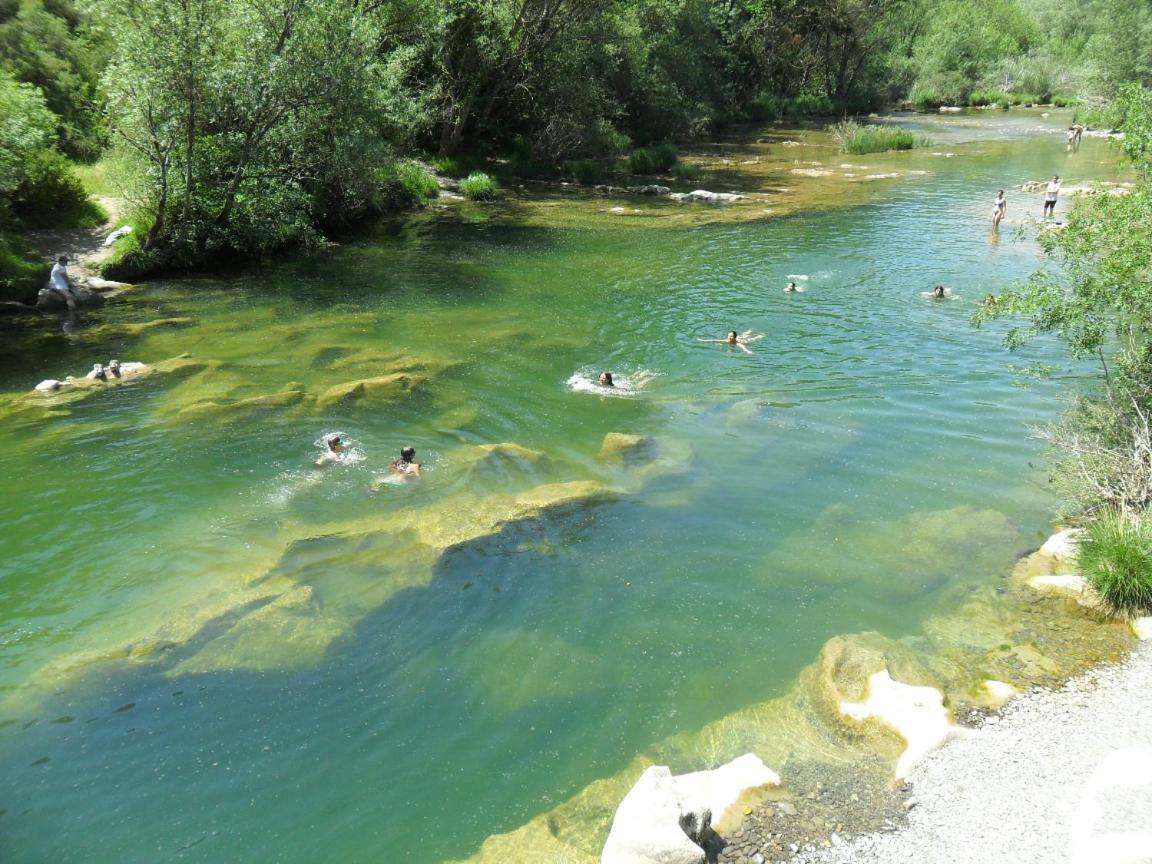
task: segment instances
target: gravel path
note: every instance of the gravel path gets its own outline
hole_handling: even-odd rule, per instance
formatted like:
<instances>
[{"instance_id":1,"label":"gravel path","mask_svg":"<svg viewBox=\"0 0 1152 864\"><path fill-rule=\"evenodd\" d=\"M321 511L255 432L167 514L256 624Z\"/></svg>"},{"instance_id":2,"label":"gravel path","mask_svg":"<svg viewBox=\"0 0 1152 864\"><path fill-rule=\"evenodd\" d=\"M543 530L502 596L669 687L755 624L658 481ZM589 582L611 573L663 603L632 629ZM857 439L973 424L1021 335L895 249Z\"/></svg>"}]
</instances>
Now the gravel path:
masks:
<instances>
[{"instance_id":1,"label":"gravel path","mask_svg":"<svg viewBox=\"0 0 1152 864\"><path fill-rule=\"evenodd\" d=\"M1152 642L1145 642L1121 665L1102 667L1070 682L1058 691L1035 691L1010 702L1001 718L991 717L980 732L937 751L914 771L909 825L893 834L867 835L797 859L810 864L1038 864L1152 864Z\"/></svg>"}]
</instances>

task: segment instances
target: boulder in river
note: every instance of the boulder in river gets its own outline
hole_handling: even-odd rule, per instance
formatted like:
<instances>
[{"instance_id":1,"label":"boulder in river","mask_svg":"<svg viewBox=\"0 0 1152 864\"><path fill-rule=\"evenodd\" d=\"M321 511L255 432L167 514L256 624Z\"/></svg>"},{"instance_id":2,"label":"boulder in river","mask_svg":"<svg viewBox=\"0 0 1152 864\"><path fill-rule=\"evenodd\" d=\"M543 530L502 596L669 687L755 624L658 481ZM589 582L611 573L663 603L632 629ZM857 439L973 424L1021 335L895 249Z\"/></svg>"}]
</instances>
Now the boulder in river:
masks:
<instances>
[{"instance_id":1,"label":"boulder in river","mask_svg":"<svg viewBox=\"0 0 1152 864\"><path fill-rule=\"evenodd\" d=\"M711 836L713 815L721 817L748 793L769 786L779 785L780 777L750 752L716 769L674 776L667 766L652 766L645 771L618 807L601 858L601 864L702 864L707 859L702 845Z\"/></svg>"}]
</instances>

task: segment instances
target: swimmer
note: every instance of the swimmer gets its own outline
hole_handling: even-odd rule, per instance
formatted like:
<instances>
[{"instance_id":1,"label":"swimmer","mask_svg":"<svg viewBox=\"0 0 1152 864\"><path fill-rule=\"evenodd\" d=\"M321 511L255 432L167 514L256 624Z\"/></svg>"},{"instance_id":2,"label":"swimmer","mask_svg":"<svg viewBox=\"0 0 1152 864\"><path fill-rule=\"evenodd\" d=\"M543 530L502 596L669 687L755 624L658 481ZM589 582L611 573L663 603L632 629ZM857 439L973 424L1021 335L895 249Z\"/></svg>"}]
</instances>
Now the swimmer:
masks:
<instances>
[{"instance_id":1,"label":"swimmer","mask_svg":"<svg viewBox=\"0 0 1152 864\"><path fill-rule=\"evenodd\" d=\"M93 368L85 377L86 379L93 380L99 380L107 382L107 376L105 368L102 364L96 363Z\"/></svg>"},{"instance_id":2,"label":"swimmer","mask_svg":"<svg viewBox=\"0 0 1152 864\"><path fill-rule=\"evenodd\" d=\"M597 383L603 387L613 387L615 386L612 373L607 371L602 371L599 376Z\"/></svg>"},{"instance_id":3,"label":"swimmer","mask_svg":"<svg viewBox=\"0 0 1152 864\"><path fill-rule=\"evenodd\" d=\"M799 288L794 281L789 281L787 285L784 290L785 293L800 293L803 289Z\"/></svg>"},{"instance_id":4,"label":"swimmer","mask_svg":"<svg viewBox=\"0 0 1152 864\"><path fill-rule=\"evenodd\" d=\"M329 464L343 462L347 446L340 435L332 435L325 440L326 450L315 462L316 467L322 467Z\"/></svg>"},{"instance_id":5,"label":"swimmer","mask_svg":"<svg viewBox=\"0 0 1152 864\"><path fill-rule=\"evenodd\" d=\"M994 202L994 210L992 216L992 224L994 229L998 227L1005 214L1006 208L1006 202L1004 190L1000 190Z\"/></svg>"},{"instance_id":6,"label":"swimmer","mask_svg":"<svg viewBox=\"0 0 1152 864\"><path fill-rule=\"evenodd\" d=\"M950 292L942 285L937 285L929 292L921 292L921 296L926 299L932 299L936 300L941 299L946 299L950 297Z\"/></svg>"},{"instance_id":7,"label":"swimmer","mask_svg":"<svg viewBox=\"0 0 1152 864\"><path fill-rule=\"evenodd\" d=\"M723 343L732 346L738 347L747 354L753 354L746 345L764 338L764 334L754 334L752 330L745 331L743 334L739 334L734 330L729 332L726 338L722 339L697 339L702 342Z\"/></svg>"},{"instance_id":8,"label":"swimmer","mask_svg":"<svg viewBox=\"0 0 1152 864\"><path fill-rule=\"evenodd\" d=\"M988 294L983 301L983 305L987 307L992 307L996 305L998 301L996 297L992 294Z\"/></svg>"},{"instance_id":9,"label":"swimmer","mask_svg":"<svg viewBox=\"0 0 1152 864\"><path fill-rule=\"evenodd\" d=\"M647 370L640 370L626 376L617 374L604 370L594 377L588 372L578 371L567 380L566 385L569 390L580 393L589 393L603 396L628 397L634 396L655 376Z\"/></svg>"},{"instance_id":10,"label":"swimmer","mask_svg":"<svg viewBox=\"0 0 1152 864\"><path fill-rule=\"evenodd\" d=\"M421 477L421 465L415 461L416 450L412 447L408 446L401 450L400 458L396 460L391 464L390 469L393 474L398 476L409 477Z\"/></svg>"}]
</instances>

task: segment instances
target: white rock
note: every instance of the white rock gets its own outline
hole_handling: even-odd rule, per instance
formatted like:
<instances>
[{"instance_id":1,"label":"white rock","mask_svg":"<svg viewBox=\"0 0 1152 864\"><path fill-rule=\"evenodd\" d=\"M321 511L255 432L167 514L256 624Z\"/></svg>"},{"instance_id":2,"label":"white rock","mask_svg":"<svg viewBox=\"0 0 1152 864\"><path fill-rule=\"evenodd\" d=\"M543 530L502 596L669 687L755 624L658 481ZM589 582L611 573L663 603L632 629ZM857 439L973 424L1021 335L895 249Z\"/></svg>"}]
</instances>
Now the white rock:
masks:
<instances>
[{"instance_id":1,"label":"white rock","mask_svg":"<svg viewBox=\"0 0 1152 864\"><path fill-rule=\"evenodd\" d=\"M1152 616L1136 618L1131 620L1131 626L1134 633L1138 639L1145 640L1152 639Z\"/></svg>"},{"instance_id":2,"label":"white rock","mask_svg":"<svg viewBox=\"0 0 1152 864\"><path fill-rule=\"evenodd\" d=\"M102 245L106 247L110 246L122 237L132 233L133 229L131 225L124 225L110 233L103 243Z\"/></svg>"},{"instance_id":3,"label":"white rock","mask_svg":"<svg viewBox=\"0 0 1152 864\"><path fill-rule=\"evenodd\" d=\"M983 687L993 699L999 704L1003 704L1018 694L1018 690L1007 683L992 679L989 679L983 682Z\"/></svg>"},{"instance_id":4,"label":"white rock","mask_svg":"<svg viewBox=\"0 0 1152 864\"><path fill-rule=\"evenodd\" d=\"M1087 584L1081 575L1075 574L1055 574L1051 575L1042 575L1031 577L1027 583L1031 588L1041 592L1061 594L1078 597L1084 594Z\"/></svg>"},{"instance_id":5,"label":"white rock","mask_svg":"<svg viewBox=\"0 0 1152 864\"><path fill-rule=\"evenodd\" d=\"M1078 538L1081 533L1081 529L1066 529L1051 536L1041 547L1039 552L1059 560L1074 560L1077 556L1077 546Z\"/></svg>"},{"instance_id":6,"label":"white rock","mask_svg":"<svg viewBox=\"0 0 1152 864\"><path fill-rule=\"evenodd\" d=\"M753 754L746 754L714 770L695 772L674 777L667 766L653 766L647 769L618 807L601 858L602 864L703 864L705 853L687 834L684 826L693 826L696 831L711 824L713 815L719 821L726 811L738 805L744 793L770 785L779 785L781 778Z\"/></svg>"},{"instance_id":7,"label":"white rock","mask_svg":"<svg viewBox=\"0 0 1152 864\"><path fill-rule=\"evenodd\" d=\"M618 807L601 858L601 864L705 864L704 850L691 840L681 827L680 820L685 815L701 820L705 814L688 812L687 803L678 788L669 768L665 766L652 766L645 771Z\"/></svg>"},{"instance_id":8,"label":"white rock","mask_svg":"<svg viewBox=\"0 0 1152 864\"><path fill-rule=\"evenodd\" d=\"M46 379L38 384L34 389L40 392L52 392L59 389L67 384L67 382L54 379Z\"/></svg>"},{"instance_id":9,"label":"white rock","mask_svg":"<svg viewBox=\"0 0 1152 864\"><path fill-rule=\"evenodd\" d=\"M886 669L870 675L868 697L864 703L840 703L840 712L859 721L875 718L891 727L905 739L907 746L897 763L895 776L898 780L907 777L913 766L928 753L952 737L960 734L964 731L950 723L941 692L933 687L907 685L893 680Z\"/></svg>"},{"instance_id":10,"label":"white rock","mask_svg":"<svg viewBox=\"0 0 1152 864\"><path fill-rule=\"evenodd\" d=\"M939 111L941 113L956 113L960 112L963 108L956 106L940 106Z\"/></svg>"}]
</instances>

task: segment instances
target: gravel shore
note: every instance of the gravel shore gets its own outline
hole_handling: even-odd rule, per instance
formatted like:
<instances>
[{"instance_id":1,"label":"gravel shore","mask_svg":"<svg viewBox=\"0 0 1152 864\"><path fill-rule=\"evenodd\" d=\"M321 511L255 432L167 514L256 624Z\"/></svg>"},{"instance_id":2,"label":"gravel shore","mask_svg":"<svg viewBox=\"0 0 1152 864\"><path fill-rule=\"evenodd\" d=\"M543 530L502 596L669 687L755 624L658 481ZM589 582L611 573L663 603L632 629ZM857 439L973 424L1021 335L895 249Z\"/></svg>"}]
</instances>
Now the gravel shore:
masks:
<instances>
[{"instance_id":1,"label":"gravel shore","mask_svg":"<svg viewBox=\"0 0 1152 864\"><path fill-rule=\"evenodd\" d=\"M834 847L796 857L805 864L904 864L1152 864L1152 642L1144 642L1124 663L1098 668L1054 691L1034 691L1012 700L1000 716L988 717L979 731L932 754L913 773L907 826L894 833L864 835L845 842L833 837Z\"/></svg>"}]
</instances>

